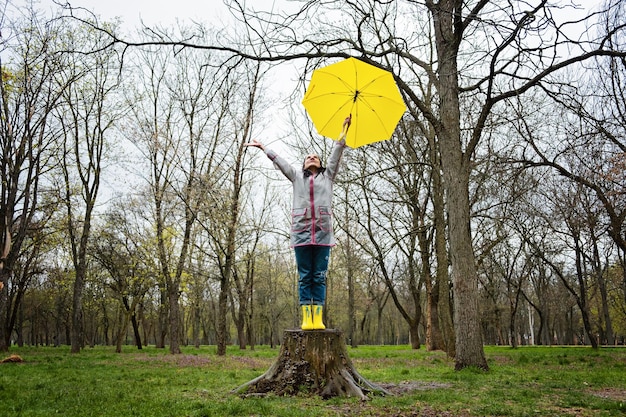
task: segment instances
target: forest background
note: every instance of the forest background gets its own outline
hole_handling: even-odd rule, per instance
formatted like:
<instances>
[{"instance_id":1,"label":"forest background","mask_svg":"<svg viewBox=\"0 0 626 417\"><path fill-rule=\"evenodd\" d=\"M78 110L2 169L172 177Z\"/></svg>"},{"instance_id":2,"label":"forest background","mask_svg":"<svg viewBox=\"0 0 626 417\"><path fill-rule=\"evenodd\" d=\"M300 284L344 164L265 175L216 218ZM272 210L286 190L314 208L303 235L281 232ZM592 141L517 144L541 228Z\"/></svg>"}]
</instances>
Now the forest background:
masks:
<instances>
[{"instance_id":1,"label":"forest background","mask_svg":"<svg viewBox=\"0 0 626 417\"><path fill-rule=\"evenodd\" d=\"M153 344L179 354L181 345L215 344L220 355L233 343L241 348L280 344L282 329L298 327L297 276L289 243L290 185L264 156L247 151L243 144L256 137L280 151L297 165L302 154L313 150L327 156L332 140L318 137L299 103L313 69L351 55L392 70L409 109L391 140L346 152L336 189L334 215L339 245L333 250L328 279L327 327L343 329L349 345L410 343L413 348L441 349L457 359L457 367L486 364L480 351L482 344L587 344L592 346L622 344L626 335L626 201L625 5L616 0L578 6L571 2L429 1L284 2L267 11L235 1L224 2L230 12L211 25L193 20L129 29L116 19L103 20L88 9L53 3L52 9L8 0L0 11L1 126L2 153L0 351L14 344L72 345L72 353L93 345Z\"/></svg>"}]
</instances>

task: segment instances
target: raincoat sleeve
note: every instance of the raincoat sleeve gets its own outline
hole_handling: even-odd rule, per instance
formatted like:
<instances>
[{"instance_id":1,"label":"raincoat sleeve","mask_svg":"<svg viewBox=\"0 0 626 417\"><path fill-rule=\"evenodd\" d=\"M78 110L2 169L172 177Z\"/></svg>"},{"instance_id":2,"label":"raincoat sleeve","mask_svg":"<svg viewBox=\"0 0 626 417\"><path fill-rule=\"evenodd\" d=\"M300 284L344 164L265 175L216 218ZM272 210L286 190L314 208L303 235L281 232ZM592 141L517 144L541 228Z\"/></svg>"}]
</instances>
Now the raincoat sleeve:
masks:
<instances>
[{"instance_id":1,"label":"raincoat sleeve","mask_svg":"<svg viewBox=\"0 0 626 417\"><path fill-rule=\"evenodd\" d=\"M345 139L335 142L333 149L327 163L326 171L333 182L338 171L342 155L345 148Z\"/></svg>"},{"instance_id":2,"label":"raincoat sleeve","mask_svg":"<svg viewBox=\"0 0 626 417\"><path fill-rule=\"evenodd\" d=\"M265 152L268 158L273 162L275 167L281 171L291 182L294 182L297 174L295 168L275 152L270 149L266 148Z\"/></svg>"}]
</instances>

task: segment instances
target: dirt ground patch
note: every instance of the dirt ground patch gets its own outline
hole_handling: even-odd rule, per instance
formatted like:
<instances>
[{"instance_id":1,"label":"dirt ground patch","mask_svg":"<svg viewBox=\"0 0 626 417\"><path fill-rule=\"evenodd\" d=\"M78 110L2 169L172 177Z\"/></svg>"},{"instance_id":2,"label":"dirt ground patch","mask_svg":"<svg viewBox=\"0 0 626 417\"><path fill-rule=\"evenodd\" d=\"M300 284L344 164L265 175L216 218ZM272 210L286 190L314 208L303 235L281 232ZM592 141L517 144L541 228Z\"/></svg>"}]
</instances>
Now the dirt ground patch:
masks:
<instances>
[{"instance_id":1,"label":"dirt ground patch","mask_svg":"<svg viewBox=\"0 0 626 417\"><path fill-rule=\"evenodd\" d=\"M355 407L351 406L348 410L348 408L341 409L337 406L334 410L342 416L357 416L380 417L386 417L390 416L399 417L473 417L471 414L436 410L426 405L422 406L418 404L410 410L402 409L393 406L387 407L371 407L366 404L361 404Z\"/></svg>"},{"instance_id":2,"label":"dirt ground patch","mask_svg":"<svg viewBox=\"0 0 626 417\"><path fill-rule=\"evenodd\" d=\"M464 412L453 412L436 410L424 403L417 403L413 406L408 408L404 407L402 408L394 406L371 406L369 402L360 402L362 403L342 406L332 407L339 415L346 416L357 416L380 417L386 416L403 417L472 417L471 414ZM395 395L399 396L416 391L435 389L441 389L450 388L450 384L434 382L414 381L405 381L397 384L389 383L374 383L378 386Z\"/></svg>"},{"instance_id":3,"label":"dirt ground patch","mask_svg":"<svg viewBox=\"0 0 626 417\"><path fill-rule=\"evenodd\" d=\"M589 393L602 398L607 399L618 401L626 402L626 390L622 389L614 388L604 388L591 390L590 389Z\"/></svg>"},{"instance_id":4,"label":"dirt ground patch","mask_svg":"<svg viewBox=\"0 0 626 417\"><path fill-rule=\"evenodd\" d=\"M448 388L451 386L450 384L433 382L411 381L407 381L397 384L385 383L381 383L375 384L381 387L395 395L400 395L416 391L435 389Z\"/></svg>"},{"instance_id":5,"label":"dirt ground patch","mask_svg":"<svg viewBox=\"0 0 626 417\"><path fill-rule=\"evenodd\" d=\"M156 361L171 364L182 367L195 367L215 365L220 365L226 367L240 368L241 367L257 368L261 369L270 365L263 359L251 358L243 356L241 357L237 356L217 358L209 356L182 354L176 354L178 355L138 356L135 360L142 361Z\"/></svg>"},{"instance_id":6,"label":"dirt ground patch","mask_svg":"<svg viewBox=\"0 0 626 417\"><path fill-rule=\"evenodd\" d=\"M149 361L147 362L157 361L166 363L173 364L180 366L199 366L211 364L213 362L210 358L202 356L194 355L161 355L157 356L138 356L136 359L139 361Z\"/></svg>"}]
</instances>

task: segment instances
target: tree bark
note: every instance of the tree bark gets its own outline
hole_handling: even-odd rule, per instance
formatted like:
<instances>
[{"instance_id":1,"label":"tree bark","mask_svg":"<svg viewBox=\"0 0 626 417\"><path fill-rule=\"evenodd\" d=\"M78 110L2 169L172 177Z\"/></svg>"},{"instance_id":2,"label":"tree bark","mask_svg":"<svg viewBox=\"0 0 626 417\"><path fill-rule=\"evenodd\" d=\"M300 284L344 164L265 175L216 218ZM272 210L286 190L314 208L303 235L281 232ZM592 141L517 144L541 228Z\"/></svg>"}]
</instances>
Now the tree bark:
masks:
<instances>
[{"instance_id":1,"label":"tree bark","mask_svg":"<svg viewBox=\"0 0 626 417\"><path fill-rule=\"evenodd\" d=\"M489 369L484 355L479 313L478 279L471 237L469 192L470 154L463 153L460 127L459 84L457 59L458 49L462 36L462 27L459 22L462 3L458 0L446 0L435 3L428 0L427 4L433 15L437 50L440 105L440 123L435 127L439 141L449 224L450 257L454 296L454 323L456 347L455 369L459 370L466 367L475 366L482 369Z\"/></svg>"},{"instance_id":2,"label":"tree bark","mask_svg":"<svg viewBox=\"0 0 626 417\"><path fill-rule=\"evenodd\" d=\"M168 304L166 303L167 297L164 286L166 284L160 284L159 293L160 295L158 309L158 316L157 327L155 333L156 343L156 348L161 349L165 349L165 343L168 330L168 319L169 315Z\"/></svg>"},{"instance_id":3,"label":"tree bark","mask_svg":"<svg viewBox=\"0 0 626 417\"><path fill-rule=\"evenodd\" d=\"M131 317L131 321L133 329L134 336L135 338L135 343L137 347L138 351L142 349L142 342L137 319L135 311L133 310Z\"/></svg>"},{"instance_id":4,"label":"tree bark","mask_svg":"<svg viewBox=\"0 0 626 417\"><path fill-rule=\"evenodd\" d=\"M170 350L169 348L171 354L178 354L182 353L180 346L181 333L180 326L181 317L179 301L180 297L180 283L179 279L173 279L168 286L168 294L170 314L169 316Z\"/></svg>"},{"instance_id":5,"label":"tree bark","mask_svg":"<svg viewBox=\"0 0 626 417\"><path fill-rule=\"evenodd\" d=\"M363 400L368 400L367 394L392 395L387 391L368 381L357 372L348 356L342 331L332 329L319 331L285 330L283 341L278 359L274 363L264 374L233 390L233 392L245 396L272 393L279 396L296 395L300 393L307 393L327 398L340 396L357 397Z\"/></svg>"},{"instance_id":6,"label":"tree bark","mask_svg":"<svg viewBox=\"0 0 626 417\"><path fill-rule=\"evenodd\" d=\"M8 285L10 272L5 269L3 264L0 264L0 352L8 352L10 344L10 334L7 321L4 318L8 316Z\"/></svg>"},{"instance_id":7,"label":"tree bark","mask_svg":"<svg viewBox=\"0 0 626 417\"><path fill-rule=\"evenodd\" d=\"M227 317L228 298L233 277L233 271L236 261L238 248L236 238L240 227L241 195L243 188L244 153L246 141L249 137L252 129L257 90L260 77L260 65L256 65L253 84L250 88L247 104L247 108L241 135L235 135L235 143L237 143L237 152L232 174L232 187L228 204L228 211L229 215L226 220L225 241L223 247L223 262L220 266L220 286L217 334L217 354L221 356L225 355L228 340Z\"/></svg>"},{"instance_id":8,"label":"tree bark","mask_svg":"<svg viewBox=\"0 0 626 417\"><path fill-rule=\"evenodd\" d=\"M87 272L87 246L91 225L91 216L95 202L95 197L98 187L98 181L94 181L93 192L94 198L87 202L87 208L83 220L84 224L78 247L78 251L73 251L73 256L76 274L74 286L72 309L71 346L71 353L79 353L84 346L83 309L83 294Z\"/></svg>"},{"instance_id":9,"label":"tree bark","mask_svg":"<svg viewBox=\"0 0 626 417\"><path fill-rule=\"evenodd\" d=\"M435 238L434 242L437 267L436 272L436 282L433 290L437 291L436 300L437 315L439 322L439 327L443 341L445 351L449 357L454 358L456 354L455 339L453 320L453 309L450 294L450 279L448 271L449 260L448 256L447 243L444 193L440 157L434 134L429 134L428 138L430 146L431 157L431 161L433 165L432 177L433 185L433 210L435 229Z\"/></svg>"}]
</instances>

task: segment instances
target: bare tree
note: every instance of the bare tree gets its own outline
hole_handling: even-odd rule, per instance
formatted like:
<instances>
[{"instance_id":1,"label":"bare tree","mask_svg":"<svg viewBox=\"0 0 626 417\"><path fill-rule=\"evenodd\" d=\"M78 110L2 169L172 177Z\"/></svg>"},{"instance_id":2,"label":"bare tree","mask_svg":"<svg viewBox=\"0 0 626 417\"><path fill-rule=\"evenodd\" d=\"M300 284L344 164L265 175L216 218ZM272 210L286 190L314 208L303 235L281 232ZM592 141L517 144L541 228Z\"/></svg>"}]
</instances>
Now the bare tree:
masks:
<instances>
[{"instance_id":1,"label":"bare tree","mask_svg":"<svg viewBox=\"0 0 626 417\"><path fill-rule=\"evenodd\" d=\"M361 250L376 260L378 270L384 278L396 307L409 326L413 348L420 348L419 326L422 315L422 291L426 280L430 280L431 269L430 258L431 233L425 211L429 199L428 184L428 173L424 174L423 164L418 162L423 151L409 142L404 142L405 146L398 150L392 145L382 144L376 152L380 164L370 167L365 161L373 156L374 149L369 154L359 153L349 158L350 172L344 175L345 182L356 184L355 190L358 194L352 193L346 200L350 216L363 232L365 239L352 231L351 239L359 244Z\"/></svg>"},{"instance_id":2,"label":"bare tree","mask_svg":"<svg viewBox=\"0 0 626 417\"><path fill-rule=\"evenodd\" d=\"M527 269L527 284L518 281L521 286L521 294L532 309L529 313L534 316L533 311L538 315L538 327L531 330L535 336L534 343L540 345L551 345L554 341L555 330L553 323L561 315L552 306L556 304L568 305L559 292L558 285L559 279L550 266L546 264L540 256L537 248L541 248L540 252L554 258L558 257L557 251L554 247L554 230L545 221L553 216L546 214L546 203L541 197L542 192L528 192L521 195L516 199L515 206L511 211L511 219L503 219L512 232L503 243L509 244L509 240L517 243L518 247L523 250L524 263ZM536 178L529 176L532 189L543 189L540 185L546 182L546 177L540 177L538 174Z\"/></svg>"},{"instance_id":3,"label":"bare tree","mask_svg":"<svg viewBox=\"0 0 626 417\"><path fill-rule=\"evenodd\" d=\"M217 193L208 201L213 213L211 229L201 222L202 226L211 238L220 272L220 290L218 303L217 334L217 355L224 355L226 351L227 337L228 332L227 327L228 299L231 293L232 279L239 279L239 275L234 275L239 247L238 236L241 228L242 202L242 193L244 189L243 176L245 165L244 152L246 148L245 143L249 141L253 126L258 90L262 72L262 68L258 65L249 68L249 72L238 73L233 70L225 78L225 88L221 102L221 110L225 118L223 128L229 128L219 138L228 142L225 147L227 154L232 152L232 158L226 155L221 168L225 173L221 188L222 194ZM239 282L235 284L240 290L241 300L245 312L247 305L245 292L241 291L246 286ZM232 103L229 97L237 92L245 98L241 103ZM239 322L239 334L243 331L244 323ZM225 205L227 209L225 214L218 214ZM239 90L239 84L243 90Z\"/></svg>"},{"instance_id":4,"label":"bare tree","mask_svg":"<svg viewBox=\"0 0 626 417\"><path fill-rule=\"evenodd\" d=\"M202 180L211 175L219 157L216 153L220 129L212 136L207 133L215 118L211 117L213 109L214 85L219 81L214 79L212 67L201 63L198 54L182 53L173 58L165 54L146 50L136 64L146 73L144 89L137 92L137 97L145 96L140 105L134 107L136 137L133 141L149 162L151 173L149 181L151 198L154 205L152 216L155 227L155 239L159 261L161 301L159 317L160 328L157 346L164 347L166 334L170 336L170 353L180 353L181 327L183 320L180 309L181 280L185 271L189 266L191 238L197 218L198 204L203 198Z\"/></svg>"},{"instance_id":5,"label":"bare tree","mask_svg":"<svg viewBox=\"0 0 626 417\"><path fill-rule=\"evenodd\" d=\"M170 261L167 236L168 224L165 219L170 210L169 187L174 171L174 155L178 148L172 137L173 104L167 95L167 67L172 64L160 54L145 53L139 56L136 66L141 73L146 72L145 76L139 78L133 85L142 87L139 91L131 91L131 96L127 99L135 104L130 107L136 122L136 128L132 122L129 128L131 141L148 162L149 175L147 179L148 185L147 197L154 204L150 216L155 225L154 242L160 265L158 267L159 301L156 344L158 348L165 348L165 338L168 333L169 304L168 299L169 293L166 276L169 276L169 267Z\"/></svg>"},{"instance_id":6,"label":"bare tree","mask_svg":"<svg viewBox=\"0 0 626 417\"><path fill-rule=\"evenodd\" d=\"M449 272L449 257L447 243L447 224L445 210L445 194L441 166L441 157L436 144L436 136L430 128L425 135L428 140L432 170L432 194L434 233L434 253L437 266L435 280L428 295L429 299L428 304L429 313L427 317L432 331L434 327L433 341L431 347L436 348L437 333L440 333L443 348L450 357L455 357L456 346L453 319L453 308L451 292L452 285Z\"/></svg>"},{"instance_id":7,"label":"bare tree","mask_svg":"<svg viewBox=\"0 0 626 417\"><path fill-rule=\"evenodd\" d=\"M293 311L294 289L295 280L291 278L294 267L289 267L292 252L284 250L282 243L276 243L272 246L261 245L259 250L256 254L255 274L257 283L254 288L254 300L257 319L254 323L259 340L269 345L273 348L280 343L281 328L292 326L298 316L290 313Z\"/></svg>"},{"instance_id":8,"label":"bare tree","mask_svg":"<svg viewBox=\"0 0 626 417\"><path fill-rule=\"evenodd\" d=\"M359 267L364 262L359 262L358 245L354 240L355 233L353 225L357 222L354 218L355 214L350 211L346 203L340 206L343 210L343 221L340 222L341 227L346 229L346 238L340 246L345 263L345 275L347 283L348 295L347 327L346 336L350 346L354 348L358 346L358 342L356 318L356 308L355 304L356 282L361 268ZM344 187L345 192L343 200L347 203L354 194L350 192L351 184L348 182ZM335 208L335 216L340 212Z\"/></svg>"},{"instance_id":9,"label":"bare tree","mask_svg":"<svg viewBox=\"0 0 626 417\"><path fill-rule=\"evenodd\" d=\"M272 282L272 273L267 271L267 265L266 258L270 256L269 250L263 240L271 229L273 209L279 197L269 187L267 183L263 188L259 182L259 172L246 167L242 175L241 205L242 209L240 224L238 228L238 261L233 273L233 313L238 335L240 349L245 349L248 343L253 350L259 334L257 327L259 323L255 318L256 305L258 301L255 296L259 284L263 285L267 295L277 302L276 288ZM269 318L268 322L271 332L274 332L277 325L276 319L284 312L281 308L276 309L277 313L272 312L274 305L264 312L265 317ZM270 282L264 286L259 276L266 277ZM269 340L273 343L274 335L270 335Z\"/></svg>"},{"instance_id":10,"label":"bare tree","mask_svg":"<svg viewBox=\"0 0 626 417\"><path fill-rule=\"evenodd\" d=\"M141 207L134 201L125 201L124 204L117 203L108 211L103 225L94 233L92 245L94 258L108 273L110 277L106 282L107 286L119 301L123 310L123 319L116 336L116 352L121 353L123 339L127 332L129 323L131 324L137 348L142 349L142 340L139 327L137 310L145 295L151 287L155 284L151 278L150 255L151 245L147 245L145 237L150 236L143 229L143 224L135 213Z\"/></svg>"},{"instance_id":11,"label":"bare tree","mask_svg":"<svg viewBox=\"0 0 626 417\"><path fill-rule=\"evenodd\" d=\"M568 123L561 127L562 131L567 132L560 141L558 149L550 149L541 144L543 138L534 134L528 135L536 129L524 128L524 135L531 144L534 155L526 153L526 167L547 166L552 168L562 176L591 190L604 209L608 234L622 252L626 251L626 199L626 185L624 181L623 172L626 165L626 143L624 139L624 129L626 118L626 103L625 99L626 79L626 65L622 54L626 48L624 33L619 31L626 25L624 3L609 1L607 10L603 12L601 26L598 30L608 44L606 48L622 52L598 57L593 63L592 70L578 69L579 79L584 79L585 83L546 90L547 94L562 111L563 120L575 119L576 123Z\"/></svg>"},{"instance_id":12,"label":"bare tree","mask_svg":"<svg viewBox=\"0 0 626 417\"><path fill-rule=\"evenodd\" d=\"M83 291L87 274L88 244L91 232L92 220L101 182L101 175L106 159L107 138L116 120L122 112L115 94L119 86L118 72L120 65L114 50L108 49L100 53L87 56L79 54L67 54L62 79L66 82L73 81L63 93L62 106L55 110L55 117L61 127L63 138L62 142L61 167L63 182L63 197L66 209L66 229L71 247L71 257L75 271L75 275L72 312L72 353L78 353L84 344L83 320ZM65 39L70 48L77 50L89 44L87 48L100 49L103 39L100 32L94 32L91 38L74 38L70 31Z\"/></svg>"},{"instance_id":13,"label":"bare tree","mask_svg":"<svg viewBox=\"0 0 626 417\"><path fill-rule=\"evenodd\" d=\"M67 85L56 84L56 77L62 67L62 60L52 53L60 29L58 25L43 25L41 17L31 10L26 9L24 17L11 22L7 15L0 15L3 24L2 55L0 62L0 130L1 152L0 168L3 179L0 200L0 299L0 351L7 351L16 315L32 272L29 267L33 263L25 259L20 260L21 254L27 253L36 254L23 246L27 239L43 227L50 211L40 206L41 194L45 192L42 178L51 167L50 157L55 153L55 140L57 136L51 120L51 113L58 104L60 97ZM17 262L22 263L20 284L15 286L10 285Z\"/></svg>"}]
</instances>

